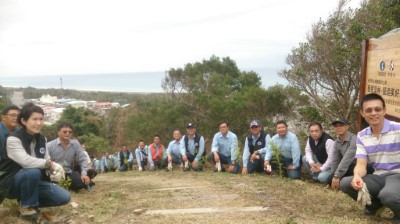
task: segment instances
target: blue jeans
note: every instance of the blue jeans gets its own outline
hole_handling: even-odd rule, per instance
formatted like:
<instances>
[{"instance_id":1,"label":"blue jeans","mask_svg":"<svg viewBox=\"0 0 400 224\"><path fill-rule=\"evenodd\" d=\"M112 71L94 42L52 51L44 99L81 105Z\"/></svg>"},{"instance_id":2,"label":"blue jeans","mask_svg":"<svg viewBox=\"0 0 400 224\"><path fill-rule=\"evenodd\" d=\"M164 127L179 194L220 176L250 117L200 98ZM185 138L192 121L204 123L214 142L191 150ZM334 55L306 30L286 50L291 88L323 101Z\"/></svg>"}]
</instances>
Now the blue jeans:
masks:
<instances>
[{"instance_id":1,"label":"blue jeans","mask_svg":"<svg viewBox=\"0 0 400 224\"><path fill-rule=\"evenodd\" d=\"M296 169L292 170L284 169L285 173L288 178L295 179L300 179L301 175L301 163L299 163L300 165ZM285 158L281 156L280 158L283 166L283 168L290 166L288 165L293 165L293 159L291 158ZM273 170L277 170L278 169L278 165L270 160L269 163L270 163Z\"/></svg>"},{"instance_id":2,"label":"blue jeans","mask_svg":"<svg viewBox=\"0 0 400 224\"><path fill-rule=\"evenodd\" d=\"M30 168L26 169L21 169L14 177L11 189L8 196L10 198L17 198L20 202L21 207L45 207L60 206L69 203L71 196L69 192L56 184L46 181L41 180L42 176L41 170L36 168Z\"/></svg>"},{"instance_id":3,"label":"blue jeans","mask_svg":"<svg viewBox=\"0 0 400 224\"><path fill-rule=\"evenodd\" d=\"M228 157L218 152L217 153L220 159L221 164L230 164L228 165L232 164L231 158L230 156ZM239 172L239 165L236 161L235 163L233 173L236 174ZM215 165L216 161L215 163L214 153L212 151L210 154L210 157Z\"/></svg>"},{"instance_id":4,"label":"blue jeans","mask_svg":"<svg viewBox=\"0 0 400 224\"><path fill-rule=\"evenodd\" d=\"M331 169L326 170L319 173L313 173L311 170L311 168L308 161L307 160L305 154L302 159L302 161L307 171L311 176L314 180L321 182L319 183L324 183L324 184L328 182L328 179L331 173ZM313 161L314 163L318 163L319 162L316 156L314 154L313 157Z\"/></svg>"}]
</instances>

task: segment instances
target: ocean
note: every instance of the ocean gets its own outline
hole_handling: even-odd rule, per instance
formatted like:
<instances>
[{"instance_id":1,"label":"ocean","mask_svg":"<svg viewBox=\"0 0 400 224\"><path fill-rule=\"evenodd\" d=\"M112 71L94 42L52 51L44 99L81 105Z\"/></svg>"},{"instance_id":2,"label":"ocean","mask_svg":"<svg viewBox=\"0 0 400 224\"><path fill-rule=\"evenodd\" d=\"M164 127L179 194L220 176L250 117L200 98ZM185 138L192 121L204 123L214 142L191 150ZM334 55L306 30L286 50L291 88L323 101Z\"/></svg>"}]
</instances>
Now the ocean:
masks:
<instances>
[{"instance_id":1,"label":"ocean","mask_svg":"<svg viewBox=\"0 0 400 224\"><path fill-rule=\"evenodd\" d=\"M62 84L62 88L69 89L95 91L126 92L151 93L154 92L164 92L161 86L162 81L165 77L165 72L142 72L140 73L124 73L102 74L65 75L30 76L20 77L22 76L6 77L0 77L0 85L4 87L23 87L46 88L61 88L61 82ZM264 70L255 71L262 77L262 85L266 88L274 85L278 83L281 84L286 85L287 81L281 78L276 74L274 75L272 71Z\"/></svg>"}]
</instances>

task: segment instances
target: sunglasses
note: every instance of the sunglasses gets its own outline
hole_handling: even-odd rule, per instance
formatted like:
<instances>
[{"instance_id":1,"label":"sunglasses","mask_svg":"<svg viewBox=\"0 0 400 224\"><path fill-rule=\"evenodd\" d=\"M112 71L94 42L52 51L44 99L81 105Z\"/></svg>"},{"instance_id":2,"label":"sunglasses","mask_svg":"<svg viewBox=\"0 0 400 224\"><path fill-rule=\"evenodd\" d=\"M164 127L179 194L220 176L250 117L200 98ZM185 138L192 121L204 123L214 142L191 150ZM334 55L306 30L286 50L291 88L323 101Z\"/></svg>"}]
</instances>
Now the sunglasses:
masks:
<instances>
[{"instance_id":1,"label":"sunglasses","mask_svg":"<svg viewBox=\"0 0 400 224\"><path fill-rule=\"evenodd\" d=\"M69 133L67 134L72 134L72 131L66 130L61 133L65 134Z\"/></svg>"},{"instance_id":2,"label":"sunglasses","mask_svg":"<svg viewBox=\"0 0 400 224\"><path fill-rule=\"evenodd\" d=\"M364 110L364 113L369 114L373 112L374 111L377 113L379 113L383 111L383 108L381 107L377 107L373 108L368 108Z\"/></svg>"}]
</instances>

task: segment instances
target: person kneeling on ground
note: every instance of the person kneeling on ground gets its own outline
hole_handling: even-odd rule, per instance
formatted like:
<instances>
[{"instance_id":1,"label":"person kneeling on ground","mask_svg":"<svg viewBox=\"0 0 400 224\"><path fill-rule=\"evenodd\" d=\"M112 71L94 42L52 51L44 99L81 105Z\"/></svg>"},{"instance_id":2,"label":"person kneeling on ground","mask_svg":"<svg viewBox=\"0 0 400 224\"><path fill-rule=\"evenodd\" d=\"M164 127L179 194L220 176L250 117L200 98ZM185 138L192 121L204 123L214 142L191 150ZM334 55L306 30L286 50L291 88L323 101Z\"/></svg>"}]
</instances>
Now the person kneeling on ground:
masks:
<instances>
[{"instance_id":1,"label":"person kneeling on ground","mask_svg":"<svg viewBox=\"0 0 400 224\"><path fill-rule=\"evenodd\" d=\"M54 139L54 140L47 143L47 147L49 151L50 158L56 162L61 164L64 166L66 175L67 178L71 179L71 183L69 189L77 192L82 189L90 190L94 183L91 179L95 177L97 173L93 168L89 170L87 166L88 162L87 157L84 151L82 150L81 145L77 140L73 138L73 127L71 123L65 122L60 122L58 126L58 138Z\"/></svg>"},{"instance_id":2,"label":"person kneeling on ground","mask_svg":"<svg viewBox=\"0 0 400 224\"><path fill-rule=\"evenodd\" d=\"M117 169L117 162L114 156L110 155L108 151L105 151L101 161L101 171L102 173L111 172L115 172Z\"/></svg>"},{"instance_id":3,"label":"person kneeling on ground","mask_svg":"<svg viewBox=\"0 0 400 224\"><path fill-rule=\"evenodd\" d=\"M161 138L159 135L155 135L153 139L153 143L149 145L148 162L150 166L150 170L153 171L157 169L163 169L163 168L166 164L167 159L166 158L166 154L164 151L164 146L159 142L161 142Z\"/></svg>"},{"instance_id":4,"label":"person kneeling on ground","mask_svg":"<svg viewBox=\"0 0 400 224\"><path fill-rule=\"evenodd\" d=\"M66 205L70 200L71 196L69 192L56 184L49 182L53 175L62 176L64 172L62 166L56 163L51 161L46 145L46 139L40 132L44 122L44 110L32 103L28 103L23 106L17 119L22 128L10 134L6 142L6 156L0 161L0 188L8 199L16 199L20 202L20 206L19 210L22 218L33 221L38 218L38 208ZM50 178L46 173L51 173Z\"/></svg>"},{"instance_id":5,"label":"person kneeling on ground","mask_svg":"<svg viewBox=\"0 0 400 224\"><path fill-rule=\"evenodd\" d=\"M264 160L267 146L268 146L271 139L269 134L266 134L264 130L262 129L261 124L258 120L252 120L250 123L250 133L247 137L245 141L243 153L243 163L242 174L250 174L254 172L258 172L260 173L264 171Z\"/></svg>"},{"instance_id":6,"label":"person kneeling on ground","mask_svg":"<svg viewBox=\"0 0 400 224\"><path fill-rule=\"evenodd\" d=\"M136 148L135 153L136 158L138 166L138 170L141 171L145 170L146 165L147 167L148 159L148 147L145 145L144 140L139 140L138 144L138 148Z\"/></svg>"},{"instance_id":7,"label":"person kneeling on ground","mask_svg":"<svg viewBox=\"0 0 400 224\"><path fill-rule=\"evenodd\" d=\"M300 164L301 153L298 139L296 135L288 130L288 126L285 120L280 120L275 123L275 128L277 133L271 139L270 143L267 148L265 157L264 168L269 169L269 166L272 166L272 169L276 169L277 164L271 164L272 157L274 149L278 151L286 176L292 179L300 179L301 175L301 162Z\"/></svg>"},{"instance_id":8,"label":"person kneeling on ground","mask_svg":"<svg viewBox=\"0 0 400 224\"><path fill-rule=\"evenodd\" d=\"M384 99L379 94L371 93L364 96L361 101L360 108L360 112L362 116L369 125L369 126L358 133L356 142L357 146L356 155L357 161L353 172L353 176L344 177L341 181L340 186L340 190L347 194L365 206L364 215L378 215L385 206L392 210L393 214L392 223L400 223L400 128L400 123L395 122L385 119L386 108ZM365 193L370 197L370 201L366 200L358 200L360 191ZM372 174L367 174L367 166L370 162L376 171ZM369 199L360 196L360 199Z\"/></svg>"},{"instance_id":9,"label":"person kneeling on ground","mask_svg":"<svg viewBox=\"0 0 400 224\"><path fill-rule=\"evenodd\" d=\"M189 167L191 166L194 171L202 171L203 167L203 162L204 164L203 158L205 155L205 144L204 137L196 133L196 127L193 123L189 123L186 128L187 135L186 133L181 140L180 145L180 151L182 155L182 158L185 163L185 169L183 170L189 170ZM189 165L190 162L190 166Z\"/></svg>"},{"instance_id":10,"label":"person kneeling on ground","mask_svg":"<svg viewBox=\"0 0 400 224\"><path fill-rule=\"evenodd\" d=\"M328 180L331 173L331 165L333 156L334 146L335 143L333 139L330 135L323 131L322 125L318 122L311 122L308 127L309 129L310 135L307 140L305 151L306 155L302 159L304 165L306 169L313 179L322 183L326 184Z\"/></svg>"},{"instance_id":11,"label":"person kneeling on ground","mask_svg":"<svg viewBox=\"0 0 400 224\"><path fill-rule=\"evenodd\" d=\"M229 131L229 126L228 122L224 121L219 123L219 128L220 132L219 132L214 135L210 156L211 159L215 165L215 171L220 172L226 169L222 166L225 164L229 166L229 172L232 173L237 174L240 168L238 163L236 163L238 152L238 143L237 136L233 132Z\"/></svg>"},{"instance_id":12,"label":"person kneeling on ground","mask_svg":"<svg viewBox=\"0 0 400 224\"><path fill-rule=\"evenodd\" d=\"M127 145L125 144L124 143L121 147L121 151L119 153L119 160L120 162L119 171L124 172L122 171L132 170L133 164L133 156L131 152L127 149Z\"/></svg>"},{"instance_id":13,"label":"person kneeling on ground","mask_svg":"<svg viewBox=\"0 0 400 224\"><path fill-rule=\"evenodd\" d=\"M180 152L180 142L182 135L180 131L180 130L177 129L173 131L173 138L175 139L170 142L166 151L168 163L168 168L167 166L166 171L172 171L172 164L176 164L179 165L181 170L183 171L183 163L182 156Z\"/></svg>"}]
</instances>

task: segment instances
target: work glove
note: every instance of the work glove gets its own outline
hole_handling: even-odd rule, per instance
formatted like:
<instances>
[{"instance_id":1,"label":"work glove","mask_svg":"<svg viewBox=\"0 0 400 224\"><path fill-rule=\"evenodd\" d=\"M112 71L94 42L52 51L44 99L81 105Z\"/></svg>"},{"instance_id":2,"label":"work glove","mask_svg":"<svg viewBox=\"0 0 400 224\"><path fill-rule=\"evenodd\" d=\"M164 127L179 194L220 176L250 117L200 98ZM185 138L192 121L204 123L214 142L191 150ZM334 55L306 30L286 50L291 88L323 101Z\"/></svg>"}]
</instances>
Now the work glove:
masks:
<instances>
[{"instance_id":1,"label":"work glove","mask_svg":"<svg viewBox=\"0 0 400 224\"><path fill-rule=\"evenodd\" d=\"M222 167L221 166L221 162L219 161L217 162L216 163L216 167L219 173L221 171Z\"/></svg>"},{"instance_id":2,"label":"work glove","mask_svg":"<svg viewBox=\"0 0 400 224\"><path fill-rule=\"evenodd\" d=\"M362 186L362 187L358 192L357 202L361 205L363 206L367 205L371 205L371 197L367 188L366 184L364 182Z\"/></svg>"},{"instance_id":3,"label":"work glove","mask_svg":"<svg viewBox=\"0 0 400 224\"><path fill-rule=\"evenodd\" d=\"M168 170L171 171L172 171L172 163L168 163Z\"/></svg>"},{"instance_id":4,"label":"work glove","mask_svg":"<svg viewBox=\"0 0 400 224\"><path fill-rule=\"evenodd\" d=\"M65 172L63 168L60 164L53 162L51 167L50 170L50 178L52 182L60 182L60 181L65 179Z\"/></svg>"}]
</instances>

